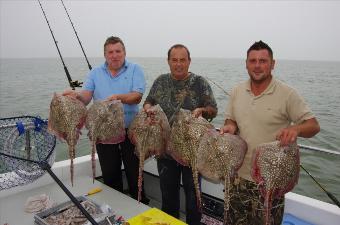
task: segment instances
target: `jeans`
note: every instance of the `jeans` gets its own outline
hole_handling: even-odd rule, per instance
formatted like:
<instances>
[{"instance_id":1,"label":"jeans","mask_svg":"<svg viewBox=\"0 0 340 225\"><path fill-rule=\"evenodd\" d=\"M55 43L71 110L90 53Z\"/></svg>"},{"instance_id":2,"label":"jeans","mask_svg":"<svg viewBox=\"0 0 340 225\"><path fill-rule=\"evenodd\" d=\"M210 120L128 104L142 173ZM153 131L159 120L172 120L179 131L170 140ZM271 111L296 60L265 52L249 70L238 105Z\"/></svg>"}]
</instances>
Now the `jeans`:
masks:
<instances>
[{"instance_id":1,"label":"jeans","mask_svg":"<svg viewBox=\"0 0 340 225\"><path fill-rule=\"evenodd\" d=\"M138 185L139 165L139 161L138 157L134 154L135 147L130 141L128 137L126 137L125 141L117 144L97 144L96 147L104 181L104 185L105 184L123 193L123 183L121 165L123 161L125 170L129 192L130 196L135 199L139 198L138 197ZM146 198L144 188L144 182L142 185L142 197L141 202L148 205L149 199Z\"/></svg>"},{"instance_id":2,"label":"jeans","mask_svg":"<svg viewBox=\"0 0 340 225\"><path fill-rule=\"evenodd\" d=\"M162 194L162 211L163 211L179 219L180 199L180 188L181 174L182 176L182 180L185 196L186 219L186 223L190 225L200 225L201 213L198 207L197 202L196 193L193 180L192 171L190 167L180 165L176 161L171 158L159 158L157 161L157 165L159 174L160 182L160 186ZM199 181L200 184L200 178Z\"/></svg>"}]
</instances>

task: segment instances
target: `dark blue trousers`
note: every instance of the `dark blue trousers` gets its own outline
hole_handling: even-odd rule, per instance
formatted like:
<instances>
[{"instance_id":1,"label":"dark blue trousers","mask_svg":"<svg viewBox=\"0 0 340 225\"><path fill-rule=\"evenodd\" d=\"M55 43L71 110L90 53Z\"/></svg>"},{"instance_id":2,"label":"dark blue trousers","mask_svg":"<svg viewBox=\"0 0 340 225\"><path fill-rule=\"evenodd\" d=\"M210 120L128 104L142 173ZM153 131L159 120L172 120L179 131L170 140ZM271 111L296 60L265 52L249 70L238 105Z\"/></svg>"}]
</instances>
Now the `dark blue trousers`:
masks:
<instances>
[{"instance_id":1,"label":"dark blue trousers","mask_svg":"<svg viewBox=\"0 0 340 225\"><path fill-rule=\"evenodd\" d=\"M139 165L139 161L138 157L134 154L135 147L130 141L127 135L125 141L118 144L97 144L96 146L103 177L105 184L123 193L123 183L121 166L123 161L130 196L137 200L138 196L138 181ZM143 182L142 197L141 202L148 204L148 200L145 196L144 188L144 184Z\"/></svg>"},{"instance_id":2,"label":"dark blue trousers","mask_svg":"<svg viewBox=\"0 0 340 225\"><path fill-rule=\"evenodd\" d=\"M181 165L171 158L159 158L157 161L157 165L159 174L160 182L160 186L162 194L162 211L163 211L179 219L180 199L180 187L181 175L182 177L182 181L185 194L186 223L190 225L200 225L201 213L198 208L197 201L191 168Z\"/></svg>"}]
</instances>

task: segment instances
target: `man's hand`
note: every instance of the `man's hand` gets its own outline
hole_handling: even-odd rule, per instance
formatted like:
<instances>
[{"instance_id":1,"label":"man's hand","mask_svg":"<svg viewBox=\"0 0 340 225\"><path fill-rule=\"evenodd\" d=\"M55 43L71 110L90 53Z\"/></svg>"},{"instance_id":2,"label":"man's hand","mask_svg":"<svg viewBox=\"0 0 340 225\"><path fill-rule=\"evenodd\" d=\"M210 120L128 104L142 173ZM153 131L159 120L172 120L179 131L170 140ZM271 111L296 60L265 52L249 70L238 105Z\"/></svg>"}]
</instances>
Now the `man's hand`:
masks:
<instances>
[{"instance_id":1,"label":"man's hand","mask_svg":"<svg viewBox=\"0 0 340 225\"><path fill-rule=\"evenodd\" d=\"M69 89L65 90L62 94L63 96L67 96L71 97L75 99L78 99L79 95L77 91Z\"/></svg>"},{"instance_id":2,"label":"man's hand","mask_svg":"<svg viewBox=\"0 0 340 225\"><path fill-rule=\"evenodd\" d=\"M197 118L203 115L203 113L205 110L205 108L201 107L203 108L197 108L192 111L192 115L196 118Z\"/></svg>"},{"instance_id":3,"label":"man's hand","mask_svg":"<svg viewBox=\"0 0 340 225\"><path fill-rule=\"evenodd\" d=\"M148 117L150 117L154 115L155 113L151 104L147 103L143 105L143 110L146 114L147 112Z\"/></svg>"},{"instance_id":4,"label":"man's hand","mask_svg":"<svg viewBox=\"0 0 340 225\"><path fill-rule=\"evenodd\" d=\"M152 106L152 105L148 103L146 103L143 105L143 109L146 113Z\"/></svg>"},{"instance_id":5,"label":"man's hand","mask_svg":"<svg viewBox=\"0 0 340 225\"><path fill-rule=\"evenodd\" d=\"M220 128L220 134L227 133L234 134L238 131L238 127L236 122L232 120L228 119L226 119L224 126Z\"/></svg>"},{"instance_id":6,"label":"man's hand","mask_svg":"<svg viewBox=\"0 0 340 225\"><path fill-rule=\"evenodd\" d=\"M277 136L276 134L276 139L280 141L280 145L282 146L286 146L290 144L295 143L297 141L298 133L297 129L293 126L285 128L284 128L278 131Z\"/></svg>"},{"instance_id":7,"label":"man's hand","mask_svg":"<svg viewBox=\"0 0 340 225\"><path fill-rule=\"evenodd\" d=\"M237 129L235 126L228 124L229 125L224 125L224 126L220 128L220 134L228 133L233 134L235 134Z\"/></svg>"},{"instance_id":8,"label":"man's hand","mask_svg":"<svg viewBox=\"0 0 340 225\"><path fill-rule=\"evenodd\" d=\"M115 100L119 100L118 95L114 94L112 95L110 95L110 96L106 98L106 100L111 101Z\"/></svg>"}]
</instances>

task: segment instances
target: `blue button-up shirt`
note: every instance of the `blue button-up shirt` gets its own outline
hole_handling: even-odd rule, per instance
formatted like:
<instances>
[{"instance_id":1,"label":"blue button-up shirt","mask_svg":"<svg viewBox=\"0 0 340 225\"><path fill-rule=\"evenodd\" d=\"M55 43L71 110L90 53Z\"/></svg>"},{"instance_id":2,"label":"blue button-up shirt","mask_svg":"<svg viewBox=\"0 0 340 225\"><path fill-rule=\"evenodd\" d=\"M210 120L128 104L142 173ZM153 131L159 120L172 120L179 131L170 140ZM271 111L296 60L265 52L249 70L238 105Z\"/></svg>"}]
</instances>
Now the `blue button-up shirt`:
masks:
<instances>
[{"instance_id":1,"label":"blue button-up shirt","mask_svg":"<svg viewBox=\"0 0 340 225\"><path fill-rule=\"evenodd\" d=\"M132 92L138 92L143 95L145 91L146 84L144 74L140 66L136 64L128 62L126 59L123 66L116 76L112 76L109 70L106 62L100 66L95 68L90 71L83 87L84 90L93 91L93 100L103 100L111 95L116 94L126 94ZM124 110L124 117L125 127L128 127L136 114L138 113L139 109L138 104L123 104Z\"/></svg>"}]
</instances>

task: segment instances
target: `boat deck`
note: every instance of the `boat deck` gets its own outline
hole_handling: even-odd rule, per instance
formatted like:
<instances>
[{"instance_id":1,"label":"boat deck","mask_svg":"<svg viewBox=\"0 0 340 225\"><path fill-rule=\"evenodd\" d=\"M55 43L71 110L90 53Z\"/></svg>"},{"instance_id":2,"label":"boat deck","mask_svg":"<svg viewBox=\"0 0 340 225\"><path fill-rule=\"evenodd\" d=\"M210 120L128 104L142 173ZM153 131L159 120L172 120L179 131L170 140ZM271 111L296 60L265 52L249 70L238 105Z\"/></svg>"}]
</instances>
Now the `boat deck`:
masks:
<instances>
[{"instance_id":1,"label":"boat deck","mask_svg":"<svg viewBox=\"0 0 340 225\"><path fill-rule=\"evenodd\" d=\"M103 188L101 192L88 196L89 198L94 200L97 204L108 204L117 215L121 215L125 219L130 218L150 208L150 207L138 202L130 197L119 192L107 186L100 182L96 181L92 184L92 178L87 176L80 176L75 179L73 188L68 179L64 184L74 196L80 196L86 194L91 189L95 187ZM0 224L17 225L33 225L34 221L33 214L24 212L24 206L28 197L39 195L44 193L50 196L51 199L58 203L61 203L70 200L68 197L57 184L55 182L36 188L27 191L14 193L5 197L1 198L0 205Z\"/></svg>"}]
</instances>

